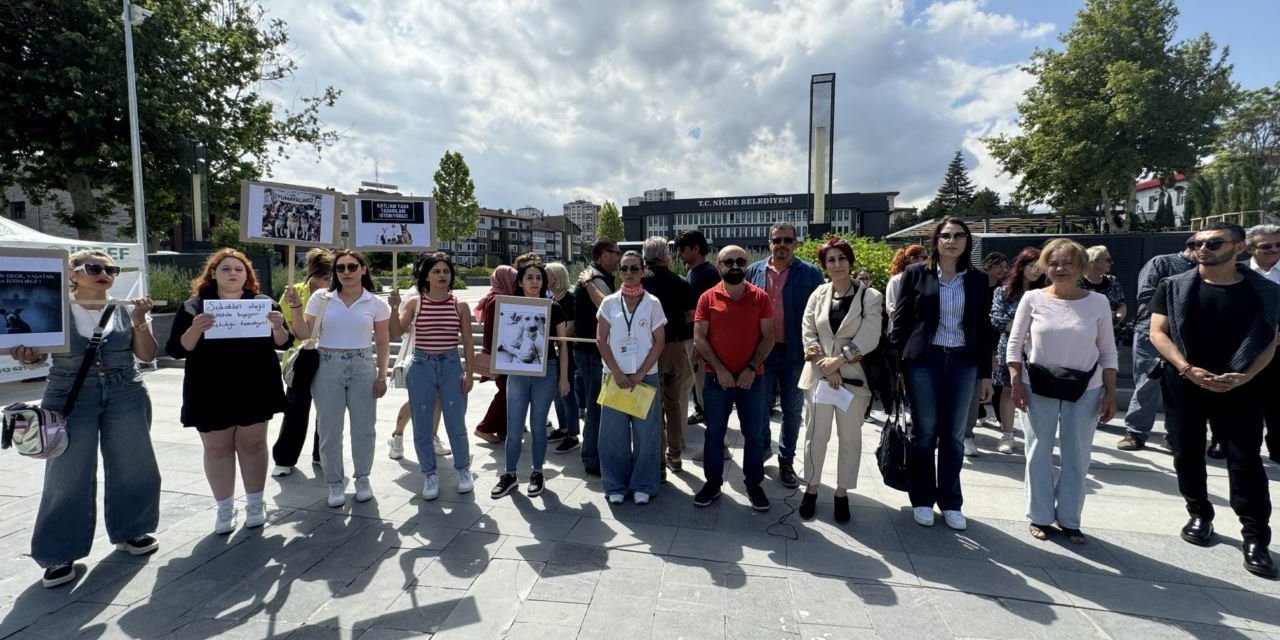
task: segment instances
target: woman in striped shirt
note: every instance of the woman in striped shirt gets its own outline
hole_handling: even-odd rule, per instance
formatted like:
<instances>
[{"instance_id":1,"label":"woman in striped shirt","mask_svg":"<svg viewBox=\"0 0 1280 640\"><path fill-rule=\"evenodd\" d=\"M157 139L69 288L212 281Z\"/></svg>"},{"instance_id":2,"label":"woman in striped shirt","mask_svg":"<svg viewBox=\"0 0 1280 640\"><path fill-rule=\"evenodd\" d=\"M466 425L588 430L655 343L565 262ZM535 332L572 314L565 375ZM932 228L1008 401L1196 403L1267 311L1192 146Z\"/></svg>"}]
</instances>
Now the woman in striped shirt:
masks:
<instances>
[{"instance_id":1,"label":"woman in striped shirt","mask_svg":"<svg viewBox=\"0 0 1280 640\"><path fill-rule=\"evenodd\" d=\"M451 294L456 269L445 253L422 254L415 266L417 296L410 297L397 316L399 327L413 327L413 356L406 377L414 434L414 445L421 469L425 476L422 497L434 501L439 495L439 483L436 473L436 455L432 435L432 419L435 408L439 404L458 476L457 493L469 493L473 487L465 422L467 397L473 385L471 355L473 351L470 308Z\"/></svg>"}]
</instances>

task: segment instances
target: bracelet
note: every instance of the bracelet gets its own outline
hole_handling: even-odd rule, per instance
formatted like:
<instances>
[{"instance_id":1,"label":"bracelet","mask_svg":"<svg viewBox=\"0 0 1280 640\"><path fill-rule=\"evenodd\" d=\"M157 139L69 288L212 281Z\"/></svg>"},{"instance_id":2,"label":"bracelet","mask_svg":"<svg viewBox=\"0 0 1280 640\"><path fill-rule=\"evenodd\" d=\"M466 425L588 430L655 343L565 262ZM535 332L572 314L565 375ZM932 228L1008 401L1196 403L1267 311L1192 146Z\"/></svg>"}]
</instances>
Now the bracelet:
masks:
<instances>
[{"instance_id":1,"label":"bracelet","mask_svg":"<svg viewBox=\"0 0 1280 640\"><path fill-rule=\"evenodd\" d=\"M301 309L302 307L302 305L290 305L288 306L292 309Z\"/></svg>"},{"instance_id":2,"label":"bracelet","mask_svg":"<svg viewBox=\"0 0 1280 640\"><path fill-rule=\"evenodd\" d=\"M1190 363L1189 363L1179 370L1179 375L1182 377L1186 377L1187 372L1194 366Z\"/></svg>"},{"instance_id":3,"label":"bracelet","mask_svg":"<svg viewBox=\"0 0 1280 640\"><path fill-rule=\"evenodd\" d=\"M150 329L150 325L145 323L141 324L137 324L133 325L133 330L137 331L140 330L145 331Z\"/></svg>"}]
</instances>

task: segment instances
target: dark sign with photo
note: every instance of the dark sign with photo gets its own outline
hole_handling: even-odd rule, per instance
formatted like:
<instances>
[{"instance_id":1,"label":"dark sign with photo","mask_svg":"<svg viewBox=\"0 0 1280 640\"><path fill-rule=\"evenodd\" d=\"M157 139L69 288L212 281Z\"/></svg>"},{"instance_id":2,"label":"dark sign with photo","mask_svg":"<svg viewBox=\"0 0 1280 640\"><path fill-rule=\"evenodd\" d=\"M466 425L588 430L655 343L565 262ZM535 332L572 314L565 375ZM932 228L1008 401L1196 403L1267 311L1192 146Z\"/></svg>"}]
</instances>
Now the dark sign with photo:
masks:
<instances>
[{"instance_id":1,"label":"dark sign with photo","mask_svg":"<svg viewBox=\"0 0 1280 640\"><path fill-rule=\"evenodd\" d=\"M24 271L0 271L0 332L6 334L55 333L62 331L62 280L57 273Z\"/></svg>"},{"instance_id":2,"label":"dark sign with photo","mask_svg":"<svg viewBox=\"0 0 1280 640\"><path fill-rule=\"evenodd\" d=\"M434 246L434 226L432 204L429 199L397 196L381 196L376 199L357 197L353 199L355 248L371 250L389 250L428 249Z\"/></svg>"}]
</instances>

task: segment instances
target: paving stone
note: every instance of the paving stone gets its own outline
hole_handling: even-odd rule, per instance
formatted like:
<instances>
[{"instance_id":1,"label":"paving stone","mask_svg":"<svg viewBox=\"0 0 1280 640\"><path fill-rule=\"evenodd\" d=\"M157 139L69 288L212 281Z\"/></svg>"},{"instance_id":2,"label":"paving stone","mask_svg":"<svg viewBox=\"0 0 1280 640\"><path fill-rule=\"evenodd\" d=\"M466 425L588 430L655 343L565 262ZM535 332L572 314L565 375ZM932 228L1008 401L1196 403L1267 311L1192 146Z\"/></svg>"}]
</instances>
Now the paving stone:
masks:
<instances>
[{"instance_id":1,"label":"paving stone","mask_svg":"<svg viewBox=\"0 0 1280 640\"><path fill-rule=\"evenodd\" d=\"M1220 624L1223 618L1220 608L1201 588L1181 584L1164 583L1053 570L1049 570L1049 574L1059 587L1069 595L1076 606L1112 610L1118 612L1209 624Z\"/></svg>"},{"instance_id":2,"label":"paving stone","mask_svg":"<svg viewBox=\"0 0 1280 640\"><path fill-rule=\"evenodd\" d=\"M22 637L41 638L52 640L61 640L75 637L82 633L100 633L109 625L111 620L125 611L127 607L94 603L74 602L60 609L53 615L43 617L37 622L23 629L18 635Z\"/></svg>"},{"instance_id":3,"label":"paving stone","mask_svg":"<svg viewBox=\"0 0 1280 640\"><path fill-rule=\"evenodd\" d=\"M1246 590L1238 589L1202 588L1207 593L1231 615L1221 623L1238 628L1241 621L1252 629L1269 634L1280 634L1280 596L1249 591L1255 583L1268 582L1251 576L1244 577L1239 586Z\"/></svg>"},{"instance_id":4,"label":"paving stone","mask_svg":"<svg viewBox=\"0 0 1280 640\"><path fill-rule=\"evenodd\" d=\"M500 536L495 534L475 532L463 532L434 559L418 576L415 584L423 586L432 586L455 589L467 589L490 561L492 550L496 550L503 542Z\"/></svg>"},{"instance_id":5,"label":"paving stone","mask_svg":"<svg viewBox=\"0 0 1280 640\"><path fill-rule=\"evenodd\" d=\"M1107 638L1098 626L1078 609L1068 606L1047 604L1040 602L1001 598L1000 602L1004 607L1024 620L1029 630L1029 637L1051 639L1064 638L1101 640Z\"/></svg>"},{"instance_id":6,"label":"paving stone","mask_svg":"<svg viewBox=\"0 0 1280 640\"><path fill-rule=\"evenodd\" d=\"M905 553L861 548L840 547L828 542L816 543L787 540L787 568L810 573L873 580L897 584L918 585L919 581L915 575L911 560Z\"/></svg>"},{"instance_id":7,"label":"paving stone","mask_svg":"<svg viewBox=\"0 0 1280 640\"><path fill-rule=\"evenodd\" d=\"M611 549L621 549L641 553L664 554L668 552L678 531L675 527L610 520L601 520L581 518L564 538L568 543L603 547Z\"/></svg>"},{"instance_id":8,"label":"paving stone","mask_svg":"<svg viewBox=\"0 0 1280 640\"><path fill-rule=\"evenodd\" d=\"M949 639L953 637L942 616L931 600L928 589L888 585L860 584L857 589L867 607L867 612L878 635L884 638L930 638Z\"/></svg>"},{"instance_id":9,"label":"paving stone","mask_svg":"<svg viewBox=\"0 0 1280 640\"><path fill-rule=\"evenodd\" d=\"M552 625L572 628L575 632L580 626L586 614L587 604L558 602L535 600L528 600L521 606L515 622L535 623L542 625ZM570 633L562 629L560 633Z\"/></svg>"},{"instance_id":10,"label":"paving stone","mask_svg":"<svg viewBox=\"0 0 1280 640\"><path fill-rule=\"evenodd\" d=\"M579 640L628 640L647 639L651 637L656 606L656 598L641 598L598 594L589 605L578 635Z\"/></svg>"},{"instance_id":11,"label":"paving stone","mask_svg":"<svg viewBox=\"0 0 1280 640\"><path fill-rule=\"evenodd\" d=\"M501 637L512 640L560 640L576 636L578 629L564 626L541 623L516 621Z\"/></svg>"},{"instance_id":12,"label":"paving stone","mask_svg":"<svg viewBox=\"0 0 1280 640\"><path fill-rule=\"evenodd\" d=\"M405 590L384 610L374 613L342 612L344 616L357 618L351 622L357 628L376 627L412 631L423 633L436 633L458 606L468 607L471 601L464 590L443 588L430 586L416 586Z\"/></svg>"},{"instance_id":13,"label":"paving stone","mask_svg":"<svg viewBox=\"0 0 1280 640\"><path fill-rule=\"evenodd\" d=\"M540 578L534 586L529 596L530 600L540 600L587 604L591 603L602 570L599 566L549 563L543 570Z\"/></svg>"},{"instance_id":14,"label":"paving stone","mask_svg":"<svg viewBox=\"0 0 1280 640\"><path fill-rule=\"evenodd\" d=\"M85 640L96 639L116 639L159 638L191 622L191 618L185 616L187 609L183 607L175 607L158 603L141 603L128 608L112 619L105 628L85 629L78 637Z\"/></svg>"},{"instance_id":15,"label":"paving stone","mask_svg":"<svg viewBox=\"0 0 1280 640\"><path fill-rule=\"evenodd\" d=\"M923 555L910 558L922 586L969 593L1057 604L1071 604L1070 598L1058 588L1045 570L1035 567L1021 567L999 564L993 561L950 558Z\"/></svg>"},{"instance_id":16,"label":"paving stone","mask_svg":"<svg viewBox=\"0 0 1280 640\"><path fill-rule=\"evenodd\" d=\"M737 625L744 625L767 630L775 633L794 634L799 632L799 622L787 578L749 577L741 587L728 590L726 594L726 616L727 636L738 638Z\"/></svg>"},{"instance_id":17,"label":"paving stone","mask_svg":"<svg viewBox=\"0 0 1280 640\"><path fill-rule=\"evenodd\" d=\"M806 625L873 628L865 605L857 591L857 585L851 580L802 574L787 577L800 625Z\"/></svg>"},{"instance_id":18,"label":"paving stone","mask_svg":"<svg viewBox=\"0 0 1280 640\"><path fill-rule=\"evenodd\" d=\"M620 568L611 567L601 572L595 593L609 597L632 597L646 599L654 599L658 597L662 574L662 568L654 569Z\"/></svg>"},{"instance_id":19,"label":"paving stone","mask_svg":"<svg viewBox=\"0 0 1280 640\"><path fill-rule=\"evenodd\" d=\"M875 640L880 637L871 629L847 627L815 625L801 623L799 637L803 640Z\"/></svg>"},{"instance_id":20,"label":"paving stone","mask_svg":"<svg viewBox=\"0 0 1280 640\"><path fill-rule=\"evenodd\" d=\"M706 615L688 612L666 611L660 609L654 613L651 635L652 640L709 640L725 638L726 626L723 615Z\"/></svg>"},{"instance_id":21,"label":"paving stone","mask_svg":"<svg viewBox=\"0 0 1280 640\"><path fill-rule=\"evenodd\" d=\"M563 540L578 521L578 516L554 512L548 512L526 505L513 508L505 506L496 506L489 510L469 527L473 531L554 541Z\"/></svg>"},{"instance_id":22,"label":"paving stone","mask_svg":"<svg viewBox=\"0 0 1280 640\"><path fill-rule=\"evenodd\" d=\"M786 541L780 538L724 533L710 533L705 531L681 528L677 533L670 550L670 555L716 561L783 568L787 567L786 558Z\"/></svg>"}]
</instances>

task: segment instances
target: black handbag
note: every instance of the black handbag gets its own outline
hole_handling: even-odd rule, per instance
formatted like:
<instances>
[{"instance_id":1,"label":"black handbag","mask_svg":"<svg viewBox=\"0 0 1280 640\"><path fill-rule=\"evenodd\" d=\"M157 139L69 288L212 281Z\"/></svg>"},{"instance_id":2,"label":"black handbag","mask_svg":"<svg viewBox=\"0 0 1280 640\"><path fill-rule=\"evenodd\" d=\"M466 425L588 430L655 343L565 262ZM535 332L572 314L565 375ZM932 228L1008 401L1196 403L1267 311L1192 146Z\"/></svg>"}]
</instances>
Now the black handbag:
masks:
<instances>
[{"instance_id":1,"label":"black handbag","mask_svg":"<svg viewBox=\"0 0 1280 640\"><path fill-rule=\"evenodd\" d=\"M911 458L913 446L913 437L902 422L900 409L895 402L894 407L881 432L881 438L876 451L876 460L885 485L894 489L905 492L910 491L911 481Z\"/></svg>"},{"instance_id":2,"label":"black handbag","mask_svg":"<svg viewBox=\"0 0 1280 640\"><path fill-rule=\"evenodd\" d=\"M884 330L884 323L887 319L883 320L877 347L869 353L864 354L860 362L867 381L867 388L877 397L888 412L892 414L899 401L897 394L897 361ZM865 321L865 287L862 287L863 291L860 302L860 317Z\"/></svg>"},{"instance_id":3,"label":"black handbag","mask_svg":"<svg viewBox=\"0 0 1280 640\"><path fill-rule=\"evenodd\" d=\"M1041 396L1069 402L1076 402L1083 396L1097 368L1097 362L1088 372L1064 367L1026 362L1029 380L1032 392Z\"/></svg>"}]
</instances>

